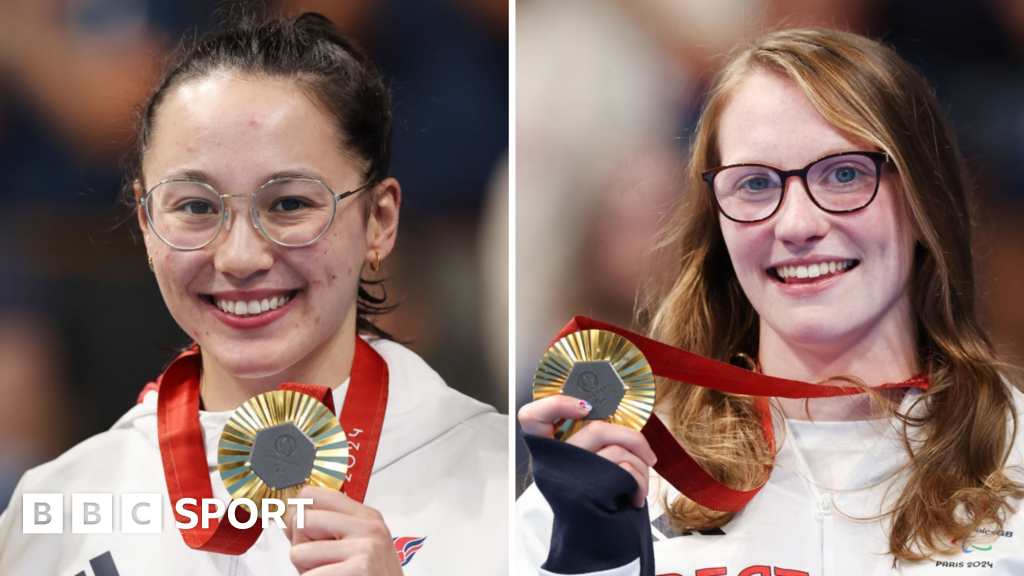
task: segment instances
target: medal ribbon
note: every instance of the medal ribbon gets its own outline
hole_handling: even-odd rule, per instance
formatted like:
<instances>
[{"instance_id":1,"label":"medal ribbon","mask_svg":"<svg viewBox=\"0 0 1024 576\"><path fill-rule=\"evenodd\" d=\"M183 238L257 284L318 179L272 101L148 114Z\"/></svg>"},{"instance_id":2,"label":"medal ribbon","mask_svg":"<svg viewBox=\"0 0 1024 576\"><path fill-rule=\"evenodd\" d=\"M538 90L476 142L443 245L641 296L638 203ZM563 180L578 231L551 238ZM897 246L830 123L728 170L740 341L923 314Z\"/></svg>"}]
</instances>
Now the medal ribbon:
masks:
<instances>
[{"instance_id":1,"label":"medal ribbon","mask_svg":"<svg viewBox=\"0 0 1024 576\"><path fill-rule=\"evenodd\" d=\"M157 409L159 443L169 497L173 507L182 498L194 498L198 504L213 496L199 416L200 354L196 346L176 358L155 384L146 387L143 393L154 388L159 390ZM365 496L383 424L388 394L388 368L382 357L360 337L356 337L353 364L346 399L339 419L348 438L361 437L358 458L352 459L343 488L343 493L362 503ZM238 556L249 549L262 533L262 525L258 522L248 529L235 528L230 522L212 519L205 530L198 523L195 528L179 530L189 548ZM332 391L329 387L284 382L280 389L305 393L324 403L334 412ZM249 513L243 506L236 510L236 516L242 524L249 519ZM175 509L175 519L180 522L187 522L188 518L178 515Z\"/></svg>"},{"instance_id":2,"label":"medal ribbon","mask_svg":"<svg viewBox=\"0 0 1024 576\"><path fill-rule=\"evenodd\" d=\"M774 431L767 398L772 397L796 398L816 398L853 395L865 392L859 387L815 384L763 375L670 346L621 328L583 316L576 316L555 338L556 342L567 335L584 330L598 329L613 332L629 340L643 353L655 375L684 383L733 394L739 394L757 397L756 406L761 415L761 423L766 443L774 450ZM720 482L709 473L680 445L666 425L653 412L641 432L659 459L653 468L674 487L693 501L712 510L734 512L741 510L757 493L761 487L746 491L735 490ZM904 388L916 388L927 389L928 383L926 374L920 374L904 382L883 385L875 389Z\"/></svg>"}]
</instances>

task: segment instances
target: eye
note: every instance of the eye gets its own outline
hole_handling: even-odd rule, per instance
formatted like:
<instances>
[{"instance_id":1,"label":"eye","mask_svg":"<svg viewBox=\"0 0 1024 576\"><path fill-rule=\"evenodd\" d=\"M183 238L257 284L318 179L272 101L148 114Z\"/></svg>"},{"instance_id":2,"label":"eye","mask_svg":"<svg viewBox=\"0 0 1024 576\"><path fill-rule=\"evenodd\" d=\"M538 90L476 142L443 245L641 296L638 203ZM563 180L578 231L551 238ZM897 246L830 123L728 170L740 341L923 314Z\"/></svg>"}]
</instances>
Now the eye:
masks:
<instances>
[{"instance_id":1,"label":"eye","mask_svg":"<svg viewBox=\"0 0 1024 576\"><path fill-rule=\"evenodd\" d=\"M215 208L207 201L199 199L191 199L193 200L188 200L181 204L179 210L187 214L195 216L201 216L215 213Z\"/></svg>"},{"instance_id":2,"label":"eye","mask_svg":"<svg viewBox=\"0 0 1024 576\"><path fill-rule=\"evenodd\" d=\"M271 207L271 211L288 212L293 212L309 206L310 204L306 201L300 198L292 197L286 197L277 200Z\"/></svg>"},{"instance_id":3,"label":"eye","mask_svg":"<svg viewBox=\"0 0 1024 576\"><path fill-rule=\"evenodd\" d=\"M752 177L741 184L741 188L746 188L753 191L762 191L768 189L771 184L768 178L762 177Z\"/></svg>"},{"instance_id":4,"label":"eye","mask_svg":"<svg viewBox=\"0 0 1024 576\"><path fill-rule=\"evenodd\" d=\"M845 167L840 167L833 172L833 176L838 183L848 183L857 178L858 172L855 168L847 166Z\"/></svg>"}]
</instances>

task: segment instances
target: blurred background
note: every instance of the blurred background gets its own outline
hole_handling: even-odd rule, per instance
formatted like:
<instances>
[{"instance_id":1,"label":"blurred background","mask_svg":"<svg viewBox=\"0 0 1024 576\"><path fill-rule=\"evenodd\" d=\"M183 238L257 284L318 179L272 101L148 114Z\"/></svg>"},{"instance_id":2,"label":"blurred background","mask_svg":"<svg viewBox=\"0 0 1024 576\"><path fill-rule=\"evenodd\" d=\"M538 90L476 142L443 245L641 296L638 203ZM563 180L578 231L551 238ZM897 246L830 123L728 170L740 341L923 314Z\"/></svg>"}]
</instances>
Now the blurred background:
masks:
<instances>
[{"instance_id":1,"label":"blurred background","mask_svg":"<svg viewBox=\"0 0 1024 576\"><path fill-rule=\"evenodd\" d=\"M516 408L529 401L532 374L555 334L575 315L583 314L630 328L638 281L645 276L652 239L678 197L680 178L705 89L725 50L764 31L812 24L845 29L885 40L925 76L941 101L956 131L978 187L977 266L983 315L1005 360L1024 365L1024 169L1024 2L1016 0L518 0L516 8L516 359ZM517 495L524 489L529 471L525 448L517 433Z\"/></svg>"},{"instance_id":2,"label":"blurred background","mask_svg":"<svg viewBox=\"0 0 1024 576\"><path fill-rule=\"evenodd\" d=\"M118 162L130 143L136 106L145 100L165 58L185 34L192 38L228 19L241 7L289 13L313 10L327 15L371 54L391 83L395 112L395 148L392 173L403 185L403 202L398 247L383 266L390 301L402 304L378 323L425 358L450 385L508 413L508 3L502 0L389 0L217 2L198 0L1 0L0 5L0 207L0 397L0 511L25 470L53 458L85 438L105 430L135 403L138 393L188 341L167 312L149 268L132 211L116 201L122 181Z\"/></svg>"}]
</instances>

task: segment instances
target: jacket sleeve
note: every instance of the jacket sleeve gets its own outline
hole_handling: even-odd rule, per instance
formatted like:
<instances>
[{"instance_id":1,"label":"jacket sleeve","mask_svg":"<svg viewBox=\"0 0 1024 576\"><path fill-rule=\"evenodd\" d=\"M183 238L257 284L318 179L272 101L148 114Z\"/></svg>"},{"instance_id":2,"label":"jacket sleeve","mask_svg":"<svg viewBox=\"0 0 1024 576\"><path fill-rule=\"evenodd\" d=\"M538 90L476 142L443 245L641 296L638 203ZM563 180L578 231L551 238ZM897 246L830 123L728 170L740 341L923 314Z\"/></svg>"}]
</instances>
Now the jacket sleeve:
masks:
<instances>
[{"instance_id":1,"label":"jacket sleeve","mask_svg":"<svg viewBox=\"0 0 1024 576\"><path fill-rule=\"evenodd\" d=\"M653 546L647 506L637 508L631 504L631 496L638 488L635 479L619 466L597 455L567 443L527 435L525 439L532 456L535 484L551 509L553 518L547 559L541 567L541 574L599 574L603 576L650 576L654 575Z\"/></svg>"}]
</instances>

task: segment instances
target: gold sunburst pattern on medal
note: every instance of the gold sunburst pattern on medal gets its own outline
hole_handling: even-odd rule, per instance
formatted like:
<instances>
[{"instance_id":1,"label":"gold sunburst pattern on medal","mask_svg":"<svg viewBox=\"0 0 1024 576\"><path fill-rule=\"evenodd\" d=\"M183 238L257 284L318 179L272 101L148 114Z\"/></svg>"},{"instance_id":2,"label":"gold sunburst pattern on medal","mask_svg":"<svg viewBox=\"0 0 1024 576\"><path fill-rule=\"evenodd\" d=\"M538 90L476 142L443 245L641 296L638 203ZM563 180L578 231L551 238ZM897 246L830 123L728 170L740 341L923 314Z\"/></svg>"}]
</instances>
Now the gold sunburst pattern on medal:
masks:
<instances>
[{"instance_id":1,"label":"gold sunburst pattern on medal","mask_svg":"<svg viewBox=\"0 0 1024 576\"><path fill-rule=\"evenodd\" d=\"M263 498L275 498L284 501L296 495L303 486L310 485L340 489L344 481L349 463L347 438L337 418L325 405L309 395L289 390L276 390L255 396L238 408L230 418L221 435L218 447L218 469L224 484L233 498L249 498L259 507ZM262 430L291 422L314 444L315 452L311 473L304 482L284 487L270 487L252 468L250 462L257 434Z\"/></svg>"},{"instance_id":2,"label":"gold sunburst pattern on medal","mask_svg":"<svg viewBox=\"0 0 1024 576\"><path fill-rule=\"evenodd\" d=\"M608 361L625 386L625 393L615 413L605 421L639 430L645 425L650 416L655 400L655 380L650 366L642 352L629 340L613 332L602 330L584 330L569 335L557 341L543 357L535 373L533 381L533 399L537 400L556 394L560 394L574 365L581 362ZM555 439L564 440L595 420L580 420L566 419L555 422Z\"/></svg>"}]
</instances>

